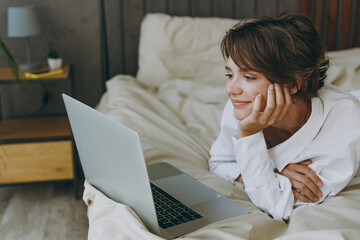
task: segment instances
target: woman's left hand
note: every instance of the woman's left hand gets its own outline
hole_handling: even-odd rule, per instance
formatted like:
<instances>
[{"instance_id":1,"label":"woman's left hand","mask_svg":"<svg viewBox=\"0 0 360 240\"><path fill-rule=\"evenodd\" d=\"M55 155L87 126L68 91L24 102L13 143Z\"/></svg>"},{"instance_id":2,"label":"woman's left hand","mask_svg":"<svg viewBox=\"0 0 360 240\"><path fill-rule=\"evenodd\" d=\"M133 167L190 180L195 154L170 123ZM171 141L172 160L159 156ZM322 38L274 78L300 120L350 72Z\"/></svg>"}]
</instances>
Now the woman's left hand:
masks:
<instances>
[{"instance_id":1,"label":"woman's left hand","mask_svg":"<svg viewBox=\"0 0 360 240\"><path fill-rule=\"evenodd\" d=\"M320 188L323 184L320 178L316 174L309 166L313 162L310 160L306 160L299 163L293 163L289 164L281 171L281 175L287 177L291 182L292 186L292 190L295 198L303 202L316 202L322 197L322 193Z\"/></svg>"},{"instance_id":2,"label":"woman's left hand","mask_svg":"<svg viewBox=\"0 0 360 240\"><path fill-rule=\"evenodd\" d=\"M282 120L283 119L292 103L292 99L290 94L290 90L286 87L278 84L270 84L268 88L267 99L266 105L264 111L261 111L261 107L262 103L264 97L260 94L257 95L254 101L252 112L249 116L239 122L238 129L238 133L239 137L244 137L249 136L258 132Z\"/></svg>"}]
</instances>

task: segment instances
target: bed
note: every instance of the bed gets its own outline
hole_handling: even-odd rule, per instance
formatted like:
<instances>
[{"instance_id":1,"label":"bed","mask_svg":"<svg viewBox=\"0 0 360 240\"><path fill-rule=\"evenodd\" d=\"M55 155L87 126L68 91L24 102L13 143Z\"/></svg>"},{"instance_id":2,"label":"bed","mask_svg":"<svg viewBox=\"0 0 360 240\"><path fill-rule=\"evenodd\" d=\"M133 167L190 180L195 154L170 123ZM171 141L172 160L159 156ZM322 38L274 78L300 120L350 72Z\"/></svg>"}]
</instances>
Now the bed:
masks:
<instances>
[{"instance_id":1,"label":"bed","mask_svg":"<svg viewBox=\"0 0 360 240\"><path fill-rule=\"evenodd\" d=\"M251 203L245 192L243 184L228 182L210 173L208 168L209 150L219 131L221 114L227 99L225 90L224 63L218 45L225 31L235 24L238 20L214 17L208 18L170 16L162 13L152 13L145 16L141 23L138 62L138 69L136 77L126 74L119 74L106 81L104 94L96 108L103 113L137 131L140 137L146 163L168 162L204 184L249 209L250 214L214 223L182 237L186 239L358 239L360 235L360 177L356 177L343 191L336 196L327 198L323 203L317 206L295 209L287 222L275 220ZM162 239L147 230L134 211L125 205L113 201L85 181L85 188L83 199L88 207L89 229L88 239ZM360 50L354 42L350 49L327 52L331 63L326 81L354 94L360 98Z\"/></svg>"}]
</instances>

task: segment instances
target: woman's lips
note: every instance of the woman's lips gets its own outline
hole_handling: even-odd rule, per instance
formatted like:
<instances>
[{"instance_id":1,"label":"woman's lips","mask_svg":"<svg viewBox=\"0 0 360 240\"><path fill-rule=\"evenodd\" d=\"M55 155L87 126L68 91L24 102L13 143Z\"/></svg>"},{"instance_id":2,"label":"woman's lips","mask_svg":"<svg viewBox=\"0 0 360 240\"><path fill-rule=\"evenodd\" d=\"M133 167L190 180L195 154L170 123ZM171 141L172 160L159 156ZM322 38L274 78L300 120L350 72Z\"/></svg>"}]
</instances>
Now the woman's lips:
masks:
<instances>
[{"instance_id":1,"label":"woman's lips","mask_svg":"<svg viewBox=\"0 0 360 240\"><path fill-rule=\"evenodd\" d=\"M233 100L231 100L234 107L235 108L239 108L247 106L250 102L251 104L251 101L234 100Z\"/></svg>"}]
</instances>

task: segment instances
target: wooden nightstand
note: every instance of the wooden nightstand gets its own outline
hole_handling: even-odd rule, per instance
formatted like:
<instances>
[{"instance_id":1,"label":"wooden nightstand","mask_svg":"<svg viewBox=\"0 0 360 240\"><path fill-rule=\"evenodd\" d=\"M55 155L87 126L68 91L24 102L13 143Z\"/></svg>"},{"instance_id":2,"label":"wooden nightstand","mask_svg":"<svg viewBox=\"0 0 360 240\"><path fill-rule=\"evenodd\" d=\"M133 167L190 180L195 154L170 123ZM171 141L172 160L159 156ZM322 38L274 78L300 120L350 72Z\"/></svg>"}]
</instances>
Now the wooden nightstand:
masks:
<instances>
[{"instance_id":1,"label":"wooden nightstand","mask_svg":"<svg viewBox=\"0 0 360 240\"><path fill-rule=\"evenodd\" d=\"M0 179L0 185L47 181L70 180L74 181L76 199L78 196L78 163L75 145L73 140L69 123L67 116L54 116L52 117L18 118L0 120L0 156L5 162L7 168L1 172ZM59 81L70 81L72 96L74 90L73 79L71 75L71 67L68 65L63 66L64 73L62 74L49 76L45 78L31 79L26 79L23 72L20 75L20 84L26 81L29 83ZM12 75L9 67L0 67L0 84L16 83Z\"/></svg>"}]
</instances>

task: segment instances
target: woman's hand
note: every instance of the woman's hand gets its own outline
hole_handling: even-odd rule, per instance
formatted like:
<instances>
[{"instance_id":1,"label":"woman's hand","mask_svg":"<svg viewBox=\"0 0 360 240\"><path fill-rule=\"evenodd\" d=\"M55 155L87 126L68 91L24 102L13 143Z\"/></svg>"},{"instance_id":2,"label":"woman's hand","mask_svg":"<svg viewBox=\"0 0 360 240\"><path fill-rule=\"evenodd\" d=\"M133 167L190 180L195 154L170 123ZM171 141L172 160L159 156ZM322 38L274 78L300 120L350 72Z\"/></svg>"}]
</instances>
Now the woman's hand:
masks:
<instances>
[{"instance_id":1,"label":"woman's hand","mask_svg":"<svg viewBox=\"0 0 360 240\"><path fill-rule=\"evenodd\" d=\"M323 184L321 180L312 169L307 166L313 162L310 160L306 160L299 163L293 163L289 164L282 170L281 174L289 179L292 185L292 190L295 198L303 202L317 202L322 195L320 188ZM244 183L241 174L235 181L239 182Z\"/></svg>"},{"instance_id":2,"label":"woman's hand","mask_svg":"<svg viewBox=\"0 0 360 240\"><path fill-rule=\"evenodd\" d=\"M312 169L307 166L313 162L310 160L306 160L299 163L293 163L289 164L282 170L281 174L287 177L291 181L293 189L292 190L295 198L303 202L317 202L322 195L320 188L323 184L320 179Z\"/></svg>"},{"instance_id":3,"label":"woman's hand","mask_svg":"<svg viewBox=\"0 0 360 240\"><path fill-rule=\"evenodd\" d=\"M253 109L251 114L247 117L239 122L238 131L239 137L244 137L249 136L258 132L282 120L283 119L292 103L292 99L290 94L290 90L286 87L278 84L270 84L268 88L267 98L266 103L265 109L261 112L261 106L265 104L262 103L264 97L260 94L257 95L254 101Z\"/></svg>"}]
</instances>

